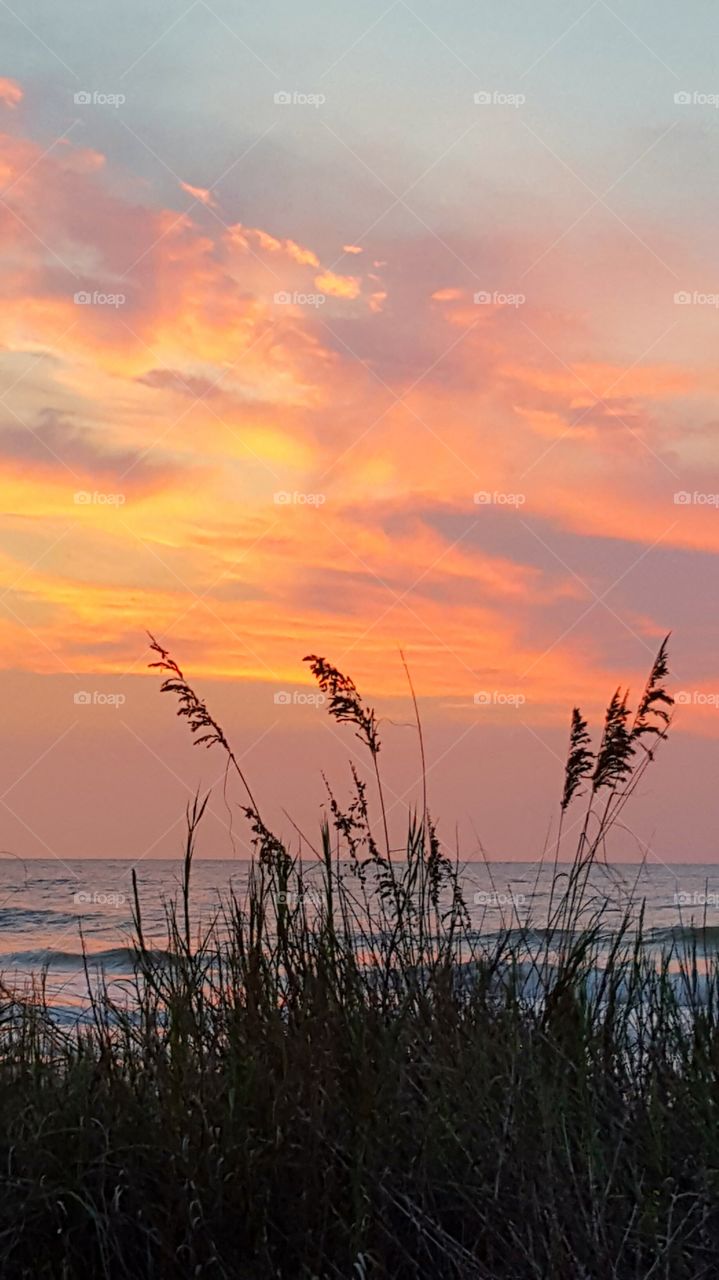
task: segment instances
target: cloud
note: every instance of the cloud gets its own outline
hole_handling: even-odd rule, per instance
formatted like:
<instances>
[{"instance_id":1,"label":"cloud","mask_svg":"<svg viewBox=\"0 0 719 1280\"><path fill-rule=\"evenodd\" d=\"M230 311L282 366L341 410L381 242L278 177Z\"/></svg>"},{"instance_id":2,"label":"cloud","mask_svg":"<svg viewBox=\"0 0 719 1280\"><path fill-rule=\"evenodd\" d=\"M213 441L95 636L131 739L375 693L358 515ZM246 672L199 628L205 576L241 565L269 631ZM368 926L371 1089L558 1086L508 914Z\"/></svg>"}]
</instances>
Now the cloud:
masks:
<instances>
[{"instance_id":1,"label":"cloud","mask_svg":"<svg viewBox=\"0 0 719 1280\"><path fill-rule=\"evenodd\" d=\"M343 276L297 233L290 210L270 228L214 216L210 190L180 184L199 204L191 211L174 209L92 147L61 145L0 137L0 168L12 190L0 219L7 247L0 313L8 415L0 429L4 583L23 582L13 606L39 638L29 650L11 624L1 633L5 656L42 671L72 658L78 632L108 670L130 661L149 615L171 634L200 670L262 680L296 671L298 636L320 635L336 659L348 653L368 687L391 692L385 657L400 642L416 654L416 677L429 695L455 696L483 686L485 671L512 688L526 670L538 703L565 702L601 668L613 620L607 610L581 614L626 571L618 607L639 647L654 640L671 596L706 550L719 550L719 534L706 505L674 506L674 490L710 488L716 374L712 364L678 359L674 347L651 349L642 323L634 355L626 357L589 304L591 280L561 305L550 306L537 285L520 305L474 305L475 288L501 289L496 260L517 261L535 251L535 228L517 245L506 231L451 242L478 277L467 282L432 235L388 235L368 252L375 269ZM669 587L634 600L632 562L646 552L662 563ZM97 504L79 512L69 506L72 489L126 491L129 499L118 514ZM71 523L58 562L34 564ZM489 506L474 504L477 490L493 495Z\"/></svg>"},{"instance_id":2,"label":"cloud","mask_svg":"<svg viewBox=\"0 0 719 1280\"><path fill-rule=\"evenodd\" d=\"M98 432L77 425L55 410L47 408L40 411L33 420L21 424L16 416L11 417L6 410L4 423L0 411L0 470L26 476L28 466L59 483L65 492L72 481L97 486L122 485L128 491L138 494L158 493L171 482L181 480L182 468L156 451L150 456L104 441Z\"/></svg>"},{"instance_id":3,"label":"cloud","mask_svg":"<svg viewBox=\"0 0 719 1280\"><path fill-rule=\"evenodd\" d=\"M21 86L14 80L4 77L0 77L0 103L11 109L15 108L22 100L24 95Z\"/></svg>"},{"instance_id":4,"label":"cloud","mask_svg":"<svg viewBox=\"0 0 719 1280\"><path fill-rule=\"evenodd\" d=\"M358 277L338 275L330 270L317 275L314 282L317 288L322 292L332 297L347 299L354 299L359 296L361 289L361 281Z\"/></svg>"},{"instance_id":5,"label":"cloud","mask_svg":"<svg viewBox=\"0 0 719 1280\"><path fill-rule=\"evenodd\" d=\"M464 290L456 288L445 288L434 291L431 296L433 301L444 302L459 301L466 297Z\"/></svg>"},{"instance_id":6,"label":"cloud","mask_svg":"<svg viewBox=\"0 0 719 1280\"><path fill-rule=\"evenodd\" d=\"M273 254L286 256L294 262L301 266L319 267L319 260L314 252L298 244L291 239L279 239L262 229L245 227L240 224L236 224L230 229L234 239L245 247L249 247L254 243L261 250Z\"/></svg>"},{"instance_id":7,"label":"cloud","mask_svg":"<svg viewBox=\"0 0 719 1280\"><path fill-rule=\"evenodd\" d=\"M210 190L194 186L181 181L180 184L181 188L199 202L207 207L212 208L216 208L216 202L212 192Z\"/></svg>"}]
</instances>

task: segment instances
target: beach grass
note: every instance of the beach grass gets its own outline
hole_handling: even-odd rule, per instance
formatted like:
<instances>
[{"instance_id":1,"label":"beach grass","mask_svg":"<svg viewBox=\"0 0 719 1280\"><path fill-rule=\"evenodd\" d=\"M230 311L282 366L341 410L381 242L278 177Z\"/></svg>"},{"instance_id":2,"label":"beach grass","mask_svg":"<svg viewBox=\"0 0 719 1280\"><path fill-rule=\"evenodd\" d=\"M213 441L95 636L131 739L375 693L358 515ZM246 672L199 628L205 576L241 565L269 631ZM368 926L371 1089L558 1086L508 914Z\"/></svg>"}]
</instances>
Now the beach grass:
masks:
<instances>
[{"instance_id":1,"label":"beach grass","mask_svg":"<svg viewBox=\"0 0 719 1280\"><path fill-rule=\"evenodd\" d=\"M334 718L358 734L368 752L368 778L355 774L350 801L330 800L331 822L318 835L318 862L309 869L267 828L223 730L167 652L156 644L157 667L197 740L224 755L240 786L256 852L247 895L227 898L219 915L198 932L190 910L193 850L207 797L189 806L182 892L168 909L166 954L159 957L145 940L140 895L135 896L135 975L125 999L89 984L90 1021L71 1029L57 1025L39 982L32 993L4 996L0 1034L0 1272L6 1277L211 1277L223 1280L700 1280L719 1275L719 984L716 964L692 944L662 960L643 945L641 918L629 911L608 942L601 906L588 890L590 873L671 723L665 644L633 713L621 692L611 700L596 750L580 711L573 712L560 816L581 814L568 867L561 825L547 858L554 862L555 890L543 929L516 916L489 937L471 924L458 865L441 845L423 794L401 854L393 850L383 813L379 722L350 679L315 654L308 660Z\"/></svg>"}]
</instances>

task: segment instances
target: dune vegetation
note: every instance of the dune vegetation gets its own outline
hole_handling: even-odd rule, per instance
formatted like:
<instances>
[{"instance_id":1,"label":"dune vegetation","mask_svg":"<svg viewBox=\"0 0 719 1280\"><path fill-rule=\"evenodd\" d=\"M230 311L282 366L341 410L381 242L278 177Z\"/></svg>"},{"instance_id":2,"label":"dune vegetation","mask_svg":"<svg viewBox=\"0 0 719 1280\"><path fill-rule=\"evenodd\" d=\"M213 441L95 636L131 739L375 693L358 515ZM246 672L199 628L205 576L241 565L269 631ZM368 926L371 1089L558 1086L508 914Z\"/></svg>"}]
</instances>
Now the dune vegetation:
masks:
<instances>
[{"instance_id":1,"label":"dune vegetation","mask_svg":"<svg viewBox=\"0 0 719 1280\"><path fill-rule=\"evenodd\" d=\"M689 947L660 961L642 945L641 918L625 918L607 946L601 907L587 893L588 875L671 724L665 643L634 710L620 692L612 698L596 748L580 711L573 712L560 816L584 812L571 859L565 856L561 826L553 849L555 893L542 929L520 918L490 938L471 926L458 865L442 848L424 794L399 855L391 846L383 814L378 720L350 680L321 657L307 659L333 717L358 735L367 751L368 776L353 770L353 792L345 803L333 796L308 890L308 868L266 827L229 739L168 653L153 641L163 690L174 697L197 742L224 755L240 786L255 851L248 896L227 898L220 914L199 931L191 922L192 856L207 797L199 796L188 811L182 894L168 910L167 955L161 958L144 942L141 895L135 894L135 977L124 1000L90 989L91 1018L74 1028L57 1026L39 980L33 993L4 995L0 1044L0 1239L3 1276L335 1280L696 1280L716 1276L719 1245L719 987L717 968Z\"/></svg>"}]
</instances>

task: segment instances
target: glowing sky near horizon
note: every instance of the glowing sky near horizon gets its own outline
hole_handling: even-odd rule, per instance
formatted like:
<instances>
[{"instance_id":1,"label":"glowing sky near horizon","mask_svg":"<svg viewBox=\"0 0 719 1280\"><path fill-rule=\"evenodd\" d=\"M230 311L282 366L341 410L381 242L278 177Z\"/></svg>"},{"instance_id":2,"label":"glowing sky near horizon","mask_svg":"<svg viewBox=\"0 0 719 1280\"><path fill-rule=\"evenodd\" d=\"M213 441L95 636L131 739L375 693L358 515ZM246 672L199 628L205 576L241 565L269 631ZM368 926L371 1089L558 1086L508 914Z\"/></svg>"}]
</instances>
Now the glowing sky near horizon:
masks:
<instances>
[{"instance_id":1,"label":"glowing sky near horizon","mask_svg":"<svg viewBox=\"0 0 719 1280\"><path fill-rule=\"evenodd\" d=\"M79 2L70 7L34 0L21 9L1 4L0 127L0 685L6 697L2 844L24 856L173 853L178 843L174 820L203 760L184 750L145 670L149 627L226 713L244 751L256 748L261 783L291 807L308 803L297 752L317 771L340 747L297 696L309 691L302 655L319 650L350 673L393 722L408 719L402 648L427 715L436 809L478 831L490 854L518 857L544 837L545 808L535 785L557 786L570 708L578 699L595 717L620 679L637 688L664 633L673 631L673 691L680 691L672 810L657 837L662 857L715 857L713 791L719 718L716 647L719 496L715 154L719 133L718 10L700 1L682 15L673 4L580 2L293 4ZM403 725L394 734L397 815L416 793L416 745ZM220 802L211 851L223 852ZM322 790L302 816L316 824ZM121 708L101 700L121 691Z\"/></svg>"}]
</instances>

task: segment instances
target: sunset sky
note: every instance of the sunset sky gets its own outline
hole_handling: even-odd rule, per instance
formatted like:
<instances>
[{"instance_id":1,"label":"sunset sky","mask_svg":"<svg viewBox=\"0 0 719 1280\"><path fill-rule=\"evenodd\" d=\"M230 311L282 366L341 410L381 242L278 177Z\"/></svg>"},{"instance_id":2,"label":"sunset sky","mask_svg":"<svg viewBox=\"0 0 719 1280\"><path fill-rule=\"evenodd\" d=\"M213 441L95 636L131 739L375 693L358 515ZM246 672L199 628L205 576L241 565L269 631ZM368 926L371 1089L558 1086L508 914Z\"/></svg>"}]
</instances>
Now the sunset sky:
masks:
<instances>
[{"instance_id":1,"label":"sunset sky","mask_svg":"<svg viewBox=\"0 0 719 1280\"><path fill-rule=\"evenodd\" d=\"M618 682L638 690L662 637L671 630L672 691L681 693L673 734L616 844L617 857L639 857L646 842L664 860L718 859L719 677L717 666L719 291L716 239L716 149L719 136L718 7L703 0L682 11L667 0L517 0L513 4L367 0L362 5L207 2L0 1L0 487L0 687L3 709L0 846L22 856L174 856L189 792L221 776L222 758L195 751L148 667L147 629L170 649L216 711L280 832L293 834L283 808L315 839L325 798L322 769L343 796L357 742L310 703L305 653L321 653L351 675L384 719L382 758L397 832L419 794L417 748L400 649L409 663L427 731L430 797L444 840L469 856L534 857L556 812L570 711L577 701L595 721ZM205 856L231 854L225 804L218 786L201 847Z\"/></svg>"}]
</instances>

